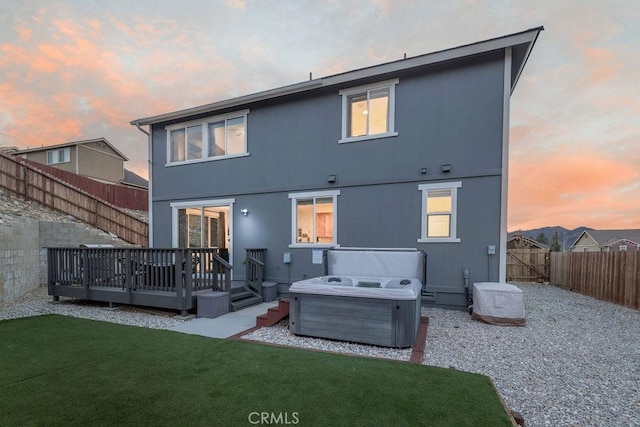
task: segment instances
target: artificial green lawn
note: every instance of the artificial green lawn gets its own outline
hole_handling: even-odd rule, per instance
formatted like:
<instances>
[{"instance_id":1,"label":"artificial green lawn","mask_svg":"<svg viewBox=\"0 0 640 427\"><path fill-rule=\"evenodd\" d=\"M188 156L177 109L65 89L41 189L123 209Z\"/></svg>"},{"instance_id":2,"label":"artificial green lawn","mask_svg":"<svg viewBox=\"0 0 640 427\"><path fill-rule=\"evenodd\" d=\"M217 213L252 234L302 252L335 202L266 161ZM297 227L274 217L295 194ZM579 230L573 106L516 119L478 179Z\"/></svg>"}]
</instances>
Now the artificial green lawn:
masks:
<instances>
[{"instance_id":1,"label":"artificial green lawn","mask_svg":"<svg viewBox=\"0 0 640 427\"><path fill-rule=\"evenodd\" d=\"M267 413L271 424L369 426L414 425L489 426L512 425L489 379L485 376L420 365L283 348L231 340L221 340L167 331L147 329L53 315L0 321L0 424L4 426L25 425L223 425L259 425L261 415L251 413Z\"/></svg>"}]
</instances>

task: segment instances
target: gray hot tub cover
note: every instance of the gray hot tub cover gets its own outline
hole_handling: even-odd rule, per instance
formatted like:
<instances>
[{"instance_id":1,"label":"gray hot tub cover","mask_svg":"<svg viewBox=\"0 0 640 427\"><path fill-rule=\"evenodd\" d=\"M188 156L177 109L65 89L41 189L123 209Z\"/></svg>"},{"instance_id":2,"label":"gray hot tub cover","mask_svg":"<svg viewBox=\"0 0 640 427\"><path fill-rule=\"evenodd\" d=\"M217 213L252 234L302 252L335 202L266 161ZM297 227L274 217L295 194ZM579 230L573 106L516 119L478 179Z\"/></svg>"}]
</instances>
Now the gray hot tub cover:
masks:
<instances>
[{"instance_id":1,"label":"gray hot tub cover","mask_svg":"<svg viewBox=\"0 0 640 427\"><path fill-rule=\"evenodd\" d=\"M328 272L330 275L349 276L388 277L398 277L412 279L423 280L423 274L424 270L423 261L423 254L418 251L386 251L364 250L328 250L327 257Z\"/></svg>"}]
</instances>

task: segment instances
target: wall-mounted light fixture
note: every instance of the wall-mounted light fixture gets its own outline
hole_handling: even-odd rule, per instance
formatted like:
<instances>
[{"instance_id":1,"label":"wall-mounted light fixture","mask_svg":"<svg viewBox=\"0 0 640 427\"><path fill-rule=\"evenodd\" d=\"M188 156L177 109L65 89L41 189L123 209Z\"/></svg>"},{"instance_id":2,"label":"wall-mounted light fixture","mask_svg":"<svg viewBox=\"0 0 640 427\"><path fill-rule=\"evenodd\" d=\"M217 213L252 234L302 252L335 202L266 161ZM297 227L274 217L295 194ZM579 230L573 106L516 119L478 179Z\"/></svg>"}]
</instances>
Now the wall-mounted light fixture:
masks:
<instances>
[{"instance_id":1,"label":"wall-mounted light fixture","mask_svg":"<svg viewBox=\"0 0 640 427\"><path fill-rule=\"evenodd\" d=\"M246 209L242 209L240 212L244 215L242 216L247 216L248 214L248 209L244 208Z\"/></svg>"}]
</instances>

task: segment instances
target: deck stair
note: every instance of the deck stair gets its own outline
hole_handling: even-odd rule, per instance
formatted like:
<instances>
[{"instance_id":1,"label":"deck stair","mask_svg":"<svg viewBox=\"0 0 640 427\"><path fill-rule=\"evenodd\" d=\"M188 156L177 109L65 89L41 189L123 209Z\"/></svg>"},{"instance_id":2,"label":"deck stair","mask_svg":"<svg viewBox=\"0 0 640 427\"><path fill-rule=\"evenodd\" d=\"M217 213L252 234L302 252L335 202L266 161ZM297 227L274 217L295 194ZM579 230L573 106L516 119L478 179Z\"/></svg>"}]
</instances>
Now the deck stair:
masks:
<instances>
[{"instance_id":1,"label":"deck stair","mask_svg":"<svg viewBox=\"0 0 640 427\"><path fill-rule=\"evenodd\" d=\"M230 305L230 311L235 312L251 306L259 304L263 302L263 299L258 294L254 292L244 285L236 286L236 283L233 283L229 297Z\"/></svg>"},{"instance_id":2,"label":"deck stair","mask_svg":"<svg viewBox=\"0 0 640 427\"><path fill-rule=\"evenodd\" d=\"M289 299L281 299L276 307L269 308L266 314L258 316L256 322L256 326L261 327L265 327L272 326L289 315Z\"/></svg>"}]
</instances>

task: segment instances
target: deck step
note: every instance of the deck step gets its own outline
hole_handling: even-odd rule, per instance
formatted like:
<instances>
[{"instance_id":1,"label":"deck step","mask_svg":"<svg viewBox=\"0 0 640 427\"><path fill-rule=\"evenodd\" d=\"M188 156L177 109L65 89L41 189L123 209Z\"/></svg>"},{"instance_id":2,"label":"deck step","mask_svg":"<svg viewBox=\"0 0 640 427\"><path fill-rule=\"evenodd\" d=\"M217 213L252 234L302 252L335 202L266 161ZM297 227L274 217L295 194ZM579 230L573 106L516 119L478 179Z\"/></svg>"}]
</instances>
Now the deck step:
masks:
<instances>
[{"instance_id":1,"label":"deck step","mask_svg":"<svg viewBox=\"0 0 640 427\"><path fill-rule=\"evenodd\" d=\"M256 295L251 295L251 296L241 299L230 301L230 311L235 312L248 307L262 303L262 298Z\"/></svg>"},{"instance_id":2,"label":"deck step","mask_svg":"<svg viewBox=\"0 0 640 427\"><path fill-rule=\"evenodd\" d=\"M261 315L257 317L256 322L256 326L261 327L265 327L272 326L289 315L289 299L282 299L276 307L269 308L266 314Z\"/></svg>"},{"instance_id":3,"label":"deck step","mask_svg":"<svg viewBox=\"0 0 640 427\"><path fill-rule=\"evenodd\" d=\"M256 294L246 289L243 289L245 290L230 293L230 300L233 301L238 301L244 299L249 298L253 296L257 296Z\"/></svg>"}]
</instances>

